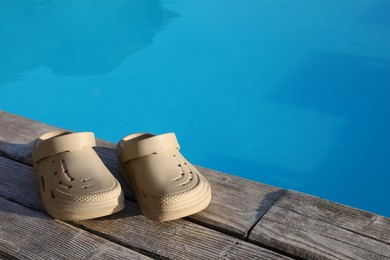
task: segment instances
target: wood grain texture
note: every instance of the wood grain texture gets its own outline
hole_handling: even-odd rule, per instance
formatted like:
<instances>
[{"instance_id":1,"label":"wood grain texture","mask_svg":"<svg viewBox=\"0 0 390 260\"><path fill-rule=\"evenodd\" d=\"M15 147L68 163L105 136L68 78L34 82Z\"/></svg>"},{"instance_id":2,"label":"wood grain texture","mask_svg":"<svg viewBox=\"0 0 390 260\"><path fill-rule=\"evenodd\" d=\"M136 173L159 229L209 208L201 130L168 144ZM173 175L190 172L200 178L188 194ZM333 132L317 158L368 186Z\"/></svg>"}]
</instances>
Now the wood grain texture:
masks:
<instances>
[{"instance_id":1,"label":"wood grain texture","mask_svg":"<svg viewBox=\"0 0 390 260\"><path fill-rule=\"evenodd\" d=\"M31 120L29 120L19 116L5 112L0 110L0 155L10 158L14 159L21 162L30 163L31 165L32 159L31 154L33 143L37 137L45 133L50 131L59 130L58 128L41 123Z\"/></svg>"},{"instance_id":2,"label":"wood grain texture","mask_svg":"<svg viewBox=\"0 0 390 260\"><path fill-rule=\"evenodd\" d=\"M43 210L43 206L40 199L37 186L32 167L12 160L4 157L0 157L0 196L7 199L11 200L16 201L21 204L30 208L35 209Z\"/></svg>"},{"instance_id":3,"label":"wood grain texture","mask_svg":"<svg viewBox=\"0 0 390 260\"><path fill-rule=\"evenodd\" d=\"M291 191L285 193L263 217L255 227L249 237L249 241L261 245L265 245L270 248L307 259L390 259L390 219L370 213L311 196Z\"/></svg>"},{"instance_id":4,"label":"wood grain texture","mask_svg":"<svg viewBox=\"0 0 390 260\"><path fill-rule=\"evenodd\" d=\"M203 168L197 167L200 171L207 179L210 183L213 193L212 203L207 209L188 218L194 221L209 226L213 228L235 236L241 238L247 237L250 230L257 222L268 210L277 199L284 194L285 190L279 189L275 187L247 180L230 175L221 173Z\"/></svg>"},{"instance_id":5,"label":"wood grain texture","mask_svg":"<svg viewBox=\"0 0 390 260\"><path fill-rule=\"evenodd\" d=\"M286 257L256 245L185 220L179 220L167 222L154 222L147 219L139 213L137 205L134 201L127 200L125 210L113 215L97 219L80 221L70 223L73 225L127 247L135 251L157 258L188 259L214 259L218 258L241 259L288 259ZM44 215L43 207L37 194L32 167L4 157L0 157L0 197L8 199L27 206L37 211L41 211L40 215ZM0 206L0 211L4 209Z\"/></svg>"},{"instance_id":6,"label":"wood grain texture","mask_svg":"<svg viewBox=\"0 0 390 260\"><path fill-rule=\"evenodd\" d=\"M0 229L0 256L3 258L28 259L130 259L148 259L148 257L124 247L111 242L95 235L62 222L54 220L41 213L32 210L23 206L0 197L0 218L1 222Z\"/></svg>"},{"instance_id":7,"label":"wood grain texture","mask_svg":"<svg viewBox=\"0 0 390 260\"><path fill-rule=\"evenodd\" d=\"M168 222L153 222L140 215L138 209L133 201L127 201L125 210L113 216L99 219L80 221L77 224L92 232L99 232L98 234L124 245L134 250L148 255L153 258L162 257L172 259L289 259L279 254L231 236L230 236L182 219Z\"/></svg>"},{"instance_id":8,"label":"wood grain texture","mask_svg":"<svg viewBox=\"0 0 390 260\"><path fill-rule=\"evenodd\" d=\"M243 239L247 238L249 232L262 216L269 208L285 191L272 186L267 185L199 167L198 168L210 183L212 190L212 201L208 208L199 213L187 218L192 221L236 237ZM0 153L4 156L27 164L31 164L31 153L34 141L41 135L49 131L58 130L58 128L2 111L0 111ZM98 154L109 169L121 184L127 198L134 200L133 194L124 180L119 171L117 164L117 157L114 150L115 144L107 142L98 139L96 150Z\"/></svg>"}]
</instances>

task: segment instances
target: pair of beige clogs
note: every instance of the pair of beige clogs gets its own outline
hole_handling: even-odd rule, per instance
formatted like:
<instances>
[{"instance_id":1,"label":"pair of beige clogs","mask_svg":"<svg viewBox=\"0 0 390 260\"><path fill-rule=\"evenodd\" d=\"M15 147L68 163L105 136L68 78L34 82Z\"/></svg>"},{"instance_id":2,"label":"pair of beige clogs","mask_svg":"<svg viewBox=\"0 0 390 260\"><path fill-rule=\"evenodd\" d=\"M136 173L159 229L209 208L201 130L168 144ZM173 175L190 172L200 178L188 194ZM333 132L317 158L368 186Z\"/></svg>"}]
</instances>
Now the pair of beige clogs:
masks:
<instances>
[{"instance_id":1,"label":"pair of beige clogs","mask_svg":"<svg viewBox=\"0 0 390 260\"><path fill-rule=\"evenodd\" d=\"M93 148L96 144L94 134L90 132L74 133L63 131L55 131L44 134L36 140L33 150L33 164L40 193L46 211L55 218L63 220L80 220L100 217L112 214L124 208L124 196L120 184L101 161ZM179 151L179 145L174 133L159 135L140 133L127 136L118 143L116 150L118 156L121 173L134 192L139 206L143 214L150 219L158 221L166 221L181 218L198 212L207 207L211 199L211 191L210 186L206 180L191 163L186 160Z\"/></svg>"}]
</instances>

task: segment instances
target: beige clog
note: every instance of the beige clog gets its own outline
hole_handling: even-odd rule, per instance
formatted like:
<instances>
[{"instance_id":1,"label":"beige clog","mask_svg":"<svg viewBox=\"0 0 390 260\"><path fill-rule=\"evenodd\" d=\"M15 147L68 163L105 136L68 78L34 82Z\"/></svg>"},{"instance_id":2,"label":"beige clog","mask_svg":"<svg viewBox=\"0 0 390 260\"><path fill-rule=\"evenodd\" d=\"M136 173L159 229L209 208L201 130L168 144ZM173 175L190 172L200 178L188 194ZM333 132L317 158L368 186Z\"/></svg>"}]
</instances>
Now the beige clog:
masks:
<instances>
[{"instance_id":1,"label":"beige clog","mask_svg":"<svg viewBox=\"0 0 390 260\"><path fill-rule=\"evenodd\" d=\"M181 218L198 212L207 207L211 199L211 190L209 184L193 165L186 160L179 151L180 148L174 133L169 133L157 136L145 133L137 133L123 138L117 145L117 153L122 174L135 193L138 204L143 214L151 220L160 221L166 221Z\"/></svg>"},{"instance_id":2,"label":"beige clog","mask_svg":"<svg viewBox=\"0 0 390 260\"><path fill-rule=\"evenodd\" d=\"M72 133L64 131L55 131L44 134L36 140L33 150L33 164L40 193L46 211L55 218L63 220L77 220L95 218L112 214L124 208L124 197L120 185L105 166L94 150L95 142L94 134L89 132L79 133Z\"/></svg>"}]
</instances>

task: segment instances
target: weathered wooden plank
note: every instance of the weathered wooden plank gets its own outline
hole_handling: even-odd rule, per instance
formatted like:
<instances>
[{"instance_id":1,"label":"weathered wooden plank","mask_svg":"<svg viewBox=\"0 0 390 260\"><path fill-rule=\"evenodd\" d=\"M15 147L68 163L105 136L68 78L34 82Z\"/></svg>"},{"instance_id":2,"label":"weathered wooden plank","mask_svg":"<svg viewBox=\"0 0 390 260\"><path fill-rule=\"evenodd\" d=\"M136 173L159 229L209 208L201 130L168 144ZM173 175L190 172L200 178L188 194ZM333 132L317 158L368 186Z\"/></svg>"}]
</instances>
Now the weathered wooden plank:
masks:
<instances>
[{"instance_id":1,"label":"weathered wooden plank","mask_svg":"<svg viewBox=\"0 0 390 260\"><path fill-rule=\"evenodd\" d=\"M178 220L167 222L153 222L140 215L138 210L135 206L135 202L129 201L124 211L123 211L114 216L106 218L81 221L77 223L88 230L97 230L110 239L119 241L130 248L140 252L149 251L152 257L166 257L172 259L286 259L288 258L279 254L257 246L239 239L207 228L186 220Z\"/></svg>"},{"instance_id":2,"label":"weathered wooden plank","mask_svg":"<svg viewBox=\"0 0 390 260\"><path fill-rule=\"evenodd\" d=\"M35 209L43 210L43 206L40 199L33 171L31 166L25 165L4 157L0 157L0 196L7 199L11 200L16 201L21 204L30 208Z\"/></svg>"},{"instance_id":3,"label":"weathered wooden plank","mask_svg":"<svg viewBox=\"0 0 390 260\"><path fill-rule=\"evenodd\" d=\"M261 217L278 198L282 195L284 191L275 187L255 182L199 167L198 168L210 182L213 197L211 203L207 209L188 218L190 220L242 239L246 238L250 229L256 224ZM24 163L31 164L31 153L32 145L35 139L44 133L59 129L51 126L2 111L0 111L0 154ZM98 140L98 146L96 149L99 155L113 174L120 182L127 198L135 199L133 195L120 174L117 165L117 158L114 149L115 145L111 143L100 140Z\"/></svg>"},{"instance_id":4,"label":"weathered wooden plank","mask_svg":"<svg viewBox=\"0 0 390 260\"><path fill-rule=\"evenodd\" d=\"M390 219L370 213L335 203L311 196L292 191L288 191L275 203L254 228L249 237L249 241L272 248L307 259L390 259Z\"/></svg>"},{"instance_id":5,"label":"weathered wooden plank","mask_svg":"<svg viewBox=\"0 0 390 260\"><path fill-rule=\"evenodd\" d=\"M284 194L285 190L277 188L273 186L263 184L247 180L230 175L198 167L200 171L207 179L210 183L213 193L212 202L208 208L200 213L189 217L193 221L204 224L213 228L240 238L247 237L250 230L255 224L268 210L277 199Z\"/></svg>"},{"instance_id":6,"label":"weathered wooden plank","mask_svg":"<svg viewBox=\"0 0 390 260\"><path fill-rule=\"evenodd\" d=\"M390 222L387 218L333 203L306 195L283 190L198 167L210 182L213 190L213 200L208 209L187 219L241 238L245 237L251 226L264 215L250 234L249 241L288 255L312 259L316 258L333 259L337 258L348 259L389 259ZM106 236L113 240L141 252L145 251L153 256L175 257L194 257L197 250L204 253L209 258L224 256L244 258L256 255L258 248L254 248L244 242L184 220L165 223L151 222L139 215L135 202L128 202L125 211L111 217L74 223L93 232ZM0 153L25 163L31 163L31 142L41 134L56 128L0 111ZM115 144L99 141L98 153L116 177L123 182L116 165L116 158L113 148ZM11 192L21 185L13 185L0 179L0 187L2 195L15 200L15 194ZM41 208L40 202L32 196L25 201L22 196L18 196L18 201L32 207ZM28 166L9 166L7 162L0 172L6 168L13 172L18 169L25 167L33 177L31 170ZM128 198L132 198L131 192L124 183L124 189ZM215 251L209 245L223 249ZM196 250L192 250L191 243L195 245ZM25 182L27 177L17 181ZM205 251L201 251L204 244L206 244ZM129 240L137 242L131 242L125 238L135 238ZM150 244L157 245L149 249ZM257 257L264 257L263 252ZM273 257L282 257L277 254ZM277 200L276 205L271 206Z\"/></svg>"},{"instance_id":7,"label":"weathered wooden plank","mask_svg":"<svg viewBox=\"0 0 390 260\"><path fill-rule=\"evenodd\" d=\"M42 213L34 211L28 208L0 197L0 256L6 258L29 259L114 259L149 259L149 258L132 250L109 241L83 230L74 227L63 222L54 220Z\"/></svg>"},{"instance_id":8,"label":"weathered wooden plank","mask_svg":"<svg viewBox=\"0 0 390 260\"><path fill-rule=\"evenodd\" d=\"M167 222L154 222L147 219L139 213L137 205L134 201L127 200L125 210L111 216L97 219L74 222L73 225L80 227L98 235L142 253L157 258L159 257L187 259L213 259L217 258L246 259L284 259L288 258L279 254L239 239L185 220L179 220ZM8 158L0 157L0 197L6 198L28 206L36 210L44 211L36 191L33 171L31 166L14 161Z\"/></svg>"}]
</instances>

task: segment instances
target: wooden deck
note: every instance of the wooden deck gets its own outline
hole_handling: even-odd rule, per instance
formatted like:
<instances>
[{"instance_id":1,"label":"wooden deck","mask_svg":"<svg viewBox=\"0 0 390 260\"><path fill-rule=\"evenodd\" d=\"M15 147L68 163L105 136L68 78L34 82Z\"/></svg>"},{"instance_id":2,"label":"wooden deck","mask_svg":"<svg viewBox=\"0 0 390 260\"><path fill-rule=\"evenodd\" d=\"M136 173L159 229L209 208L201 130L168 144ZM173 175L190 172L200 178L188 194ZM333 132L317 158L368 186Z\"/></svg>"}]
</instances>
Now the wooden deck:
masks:
<instances>
[{"instance_id":1,"label":"wooden deck","mask_svg":"<svg viewBox=\"0 0 390 260\"><path fill-rule=\"evenodd\" d=\"M119 173L114 150L115 144L98 140L97 152L107 166L121 183L127 199L125 210L112 216L97 219L74 222L65 222L53 219L45 213L36 190L33 172L31 165L31 150L34 140L43 133L54 130L58 128L5 112L0 110L0 258L11 259L132 259L154 258L169 259L349 259L390 259L390 219L388 218L293 191L285 190L199 167L212 186L213 196L210 206L200 213L184 219L162 223L150 221L140 214L132 193Z\"/></svg>"}]
</instances>

